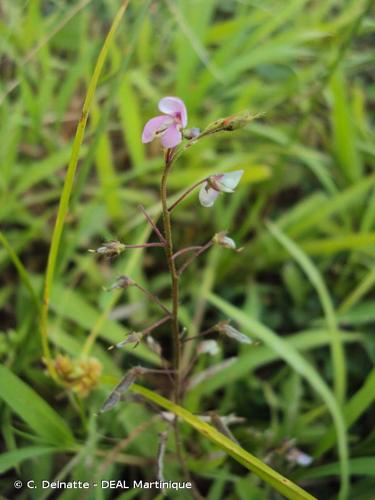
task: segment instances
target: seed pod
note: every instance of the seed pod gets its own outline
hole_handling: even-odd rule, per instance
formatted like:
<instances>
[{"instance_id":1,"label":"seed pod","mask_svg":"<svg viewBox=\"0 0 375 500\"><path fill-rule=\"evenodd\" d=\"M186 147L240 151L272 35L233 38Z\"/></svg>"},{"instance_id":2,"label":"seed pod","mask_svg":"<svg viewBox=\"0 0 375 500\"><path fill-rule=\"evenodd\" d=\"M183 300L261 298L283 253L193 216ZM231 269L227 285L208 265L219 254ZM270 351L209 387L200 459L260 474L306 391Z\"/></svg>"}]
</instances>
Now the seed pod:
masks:
<instances>
[{"instance_id":1,"label":"seed pod","mask_svg":"<svg viewBox=\"0 0 375 500\"><path fill-rule=\"evenodd\" d=\"M215 330L224 335L240 343L252 344L254 343L252 339L251 339L247 336L230 325L228 321L222 321L215 326Z\"/></svg>"},{"instance_id":2,"label":"seed pod","mask_svg":"<svg viewBox=\"0 0 375 500\"><path fill-rule=\"evenodd\" d=\"M94 253L105 256L105 257L110 258L114 258L121 254L125 249L126 245L118 241L112 241L110 242L104 243L103 245L96 249L89 249L89 253Z\"/></svg>"},{"instance_id":3,"label":"seed pod","mask_svg":"<svg viewBox=\"0 0 375 500\"><path fill-rule=\"evenodd\" d=\"M131 278L127 276L123 275L124 276L120 276L112 286L107 289L109 291L113 290L114 289L125 289L131 286L135 285L135 281Z\"/></svg>"},{"instance_id":4,"label":"seed pod","mask_svg":"<svg viewBox=\"0 0 375 500\"><path fill-rule=\"evenodd\" d=\"M124 347L122 346L134 343L134 349L140 343L143 337L143 333L141 332L134 332L129 335L122 341L114 345L115 346L110 346L109 350L113 349L114 347L119 348Z\"/></svg>"},{"instance_id":5,"label":"seed pod","mask_svg":"<svg viewBox=\"0 0 375 500\"><path fill-rule=\"evenodd\" d=\"M144 369L139 366L131 369L127 373L116 387L114 388L105 401L100 410L101 413L111 410L120 400L122 395L128 390L138 377L144 373Z\"/></svg>"}]
</instances>

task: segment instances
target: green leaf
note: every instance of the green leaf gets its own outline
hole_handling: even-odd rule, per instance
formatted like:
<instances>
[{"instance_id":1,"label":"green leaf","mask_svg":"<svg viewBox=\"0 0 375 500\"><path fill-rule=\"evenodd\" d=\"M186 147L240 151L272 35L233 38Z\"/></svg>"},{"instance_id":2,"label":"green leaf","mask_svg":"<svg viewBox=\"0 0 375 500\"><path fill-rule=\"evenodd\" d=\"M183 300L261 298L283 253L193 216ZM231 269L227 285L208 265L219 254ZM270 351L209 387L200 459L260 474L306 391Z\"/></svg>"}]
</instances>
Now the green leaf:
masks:
<instances>
[{"instance_id":1,"label":"green leaf","mask_svg":"<svg viewBox=\"0 0 375 500\"><path fill-rule=\"evenodd\" d=\"M375 476L375 457L369 457L362 457L354 458L349 461L349 465L350 473L354 475L371 476ZM304 479L312 479L319 478L327 476L334 476L338 474L340 466L338 463L331 463L321 466L312 468L304 471L297 475Z\"/></svg>"},{"instance_id":2,"label":"green leaf","mask_svg":"<svg viewBox=\"0 0 375 500\"><path fill-rule=\"evenodd\" d=\"M6 366L0 366L0 378L1 382L0 389L0 396L11 408L20 417L43 439L47 443L62 445L74 445L74 438L70 430L63 419L30 387L13 373Z\"/></svg>"},{"instance_id":3,"label":"green leaf","mask_svg":"<svg viewBox=\"0 0 375 500\"><path fill-rule=\"evenodd\" d=\"M287 343L274 332L262 324L248 316L239 309L215 295L211 293L208 297L211 303L217 307L230 318L236 321L245 332L260 339L263 343L267 345L283 359L296 371L308 381L325 402L333 418L337 435L338 450L340 458L341 484L339 498L342 500L348 498L349 480L347 436L343 416L340 408L335 398L330 389L318 373L291 344Z\"/></svg>"},{"instance_id":4,"label":"green leaf","mask_svg":"<svg viewBox=\"0 0 375 500\"><path fill-rule=\"evenodd\" d=\"M332 113L331 117L333 132L333 144L338 161L344 175L348 181L354 182L360 178L363 170L363 167L360 156L356 147L355 135L355 129L353 123L352 111L349 104L347 87L344 74L342 69L338 67L331 80L330 89L332 93Z\"/></svg>"},{"instance_id":5,"label":"green leaf","mask_svg":"<svg viewBox=\"0 0 375 500\"><path fill-rule=\"evenodd\" d=\"M133 384L131 390L136 393L140 394L144 397L180 417L200 433L222 449L236 460L269 484L276 490L288 498L292 500L314 499L314 497L300 487L281 475L277 472L249 453L236 443L221 433L216 429L210 425L204 422L185 409L160 396L152 391L141 386Z\"/></svg>"},{"instance_id":6,"label":"green leaf","mask_svg":"<svg viewBox=\"0 0 375 500\"><path fill-rule=\"evenodd\" d=\"M23 462L23 461L43 455L56 453L59 451L61 451L56 448L47 447L29 446L31 447L22 448L0 454L0 474L1 474Z\"/></svg>"},{"instance_id":7,"label":"green leaf","mask_svg":"<svg viewBox=\"0 0 375 500\"><path fill-rule=\"evenodd\" d=\"M293 257L301 267L309 279L318 294L326 319L327 326L331 337L331 347L334 375L335 391L337 399L342 402L345 398L346 386L346 370L345 355L340 335L337 328L337 323L334 309L331 298L321 275L313 263L305 253L288 237L274 224L268 222L267 226L269 230L278 241Z\"/></svg>"}]
</instances>

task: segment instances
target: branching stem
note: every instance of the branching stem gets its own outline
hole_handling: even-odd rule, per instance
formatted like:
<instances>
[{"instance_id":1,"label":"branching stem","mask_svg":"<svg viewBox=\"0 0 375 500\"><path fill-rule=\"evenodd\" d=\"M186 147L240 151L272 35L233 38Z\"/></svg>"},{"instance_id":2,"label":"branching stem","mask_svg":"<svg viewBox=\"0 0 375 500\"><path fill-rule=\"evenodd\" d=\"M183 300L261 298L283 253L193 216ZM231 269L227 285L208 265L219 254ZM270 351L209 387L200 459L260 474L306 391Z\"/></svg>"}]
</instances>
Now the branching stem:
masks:
<instances>
[{"instance_id":1,"label":"branching stem","mask_svg":"<svg viewBox=\"0 0 375 500\"><path fill-rule=\"evenodd\" d=\"M168 209L169 213L171 213L178 204L182 201L194 190L199 186L205 182L206 182L207 178L203 179L204 180L199 181L193 185L178 198Z\"/></svg>"},{"instance_id":2,"label":"branching stem","mask_svg":"<svg viewBox=\"0 0 375 500\"><path fill-rule=\"evenodd\" d=\"M213 245L213 241L211 240L199 248L181 267L178 271L178 276L180 276L193 261L200 255L207 250Z\"/></svg>"}]
</instances>

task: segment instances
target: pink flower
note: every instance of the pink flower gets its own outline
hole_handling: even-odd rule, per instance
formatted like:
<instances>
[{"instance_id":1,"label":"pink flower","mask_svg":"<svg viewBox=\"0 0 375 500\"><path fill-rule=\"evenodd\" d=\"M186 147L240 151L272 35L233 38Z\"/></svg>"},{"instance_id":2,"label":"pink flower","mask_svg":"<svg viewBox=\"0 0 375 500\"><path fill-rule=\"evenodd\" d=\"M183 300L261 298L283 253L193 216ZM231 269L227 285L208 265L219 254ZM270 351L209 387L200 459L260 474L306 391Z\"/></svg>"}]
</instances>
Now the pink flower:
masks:
<instances>
[{"instance_id":1,"label":"pink flower","mask_svg":"<svg viewBox=\"0 0 375 500\"><path fill-rule=\"evenodd\" d=\"M216 199L221 192L230 193L234 192L235 189L240 181L244 171L240 169L239 171L235 171L225 174L220 174L214 175L209 177L202 187L199 194L199 199L201 204L205 207L212 207Z\"/></svg>"},{"instance_id":2,"label":"pink flower","mask_svg":"<svg viewBox=\"0 0 375 500\"><path fill-rule=\"evenodd\" d=\"M142 143L148 143L152 141L157 137L161 137L161 142L165 148L172 148L178 145L182 140L182 129L186 127L187 123L187 111L184 103L180 98L169 96L161 99L158 106L160 111L164 113L164 115L157 116L149 120L145 125L143 130L142 139Z\"/></svg>"}]
</instances>

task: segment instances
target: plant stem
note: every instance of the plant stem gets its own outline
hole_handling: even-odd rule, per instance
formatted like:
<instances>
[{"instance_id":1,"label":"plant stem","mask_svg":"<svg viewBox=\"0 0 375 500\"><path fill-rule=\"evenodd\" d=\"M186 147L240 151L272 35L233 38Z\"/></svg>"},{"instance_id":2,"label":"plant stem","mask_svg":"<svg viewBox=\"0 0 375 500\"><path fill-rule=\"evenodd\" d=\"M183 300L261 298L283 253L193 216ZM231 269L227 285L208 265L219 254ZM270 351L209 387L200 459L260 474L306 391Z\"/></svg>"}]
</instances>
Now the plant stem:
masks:
<instances>
[{"instance_id":1,"label":"plant stem","mask_svg":"<svg viewBox=\"0 0 375 500\"><path fill-rule=\"evenodd\" d=\"M172 309L172 319L173 353L173 366L176 371L174 393L174 401L178 404L180 397L180 372L179 374L181 349L179 333L178 312L179 291L178 276L173 257L173 245L171 223L170 214L167 203L167 183L169 174L173 164L173 158L169 149L166 155L165 165L161 181L160 190L164 231L164 237L166 241L165 250L167 262L171 279Z\"/></svg>"},{"instance_id":2,"label":"plant stem","mask_svg":"<svg viewBox=\"0 0 375 500\"><path fill-rule=\"evenodd\" d=\"M162 206L162 211L165 243L165 252L171 279L172 307L172 314L171 318L173 342L173 367L175 371L174 397L174 401L177 406L180 402L181 369L180 365L181 355L181 345L178 315L179 297L179 278L173 257L173 243L170 213L167 203L167 185L168 177L176 157L174 149L167 149L165 157L165 163L160 186L160 195ZM195 499L200 500L204 500L194 483L191 479L189 470L184 456L178 419L176 415L174 422L175 445L177 457L184 475L186 479L192 483L192 492Z\"/></svg>"},{"instance_id":3,"label":"plant stem","mask_svg":"<svg viewBox=\"0 0 375 500\"><path fill-rule=\"evenodd\" d=\"M165 239L152 219L147 212L143 206L143 205L139 204L138 207L142 212L145 217L162 243L165 245Z\"/></svg>"},{"instance_id":4,"label":"plant stem","mask_svg":"<svg viewBox=\"0 0 375 500\"><path fill-rule=\"evenodd\" d=\"M207 178L204 179L199 181L193 185L178 198L168 209L169 213L171 213L178 204L182 201L197 187L206 182Z\"/></svg>"},{"instance_id":5,"label":"plant stem","mask_svg":"<svg viewBox=\"0 0 375 500\"><path fill-rule=\"evenodd\" d=\"M126 244L125 247L127 249L138 248L157 247L164 247L165 245L165 243L152 242L148 243L138 244Z\"/></svg>"},{"instance_id":6,"label":"plant stem","mask_svg":"<svg viewBox=\"0 0 375 500\"><path fill-rule=\"evenodd\" d=\"M211 240L204 245L200 247L200 249L195 252L181 267L178 271L178 276L180 276L185 270L194 260L196 258L208 249L213 245L213 241Z\"/></svg>"},{"instance_id":7,"label":"plant stem","mask_svg":"<svg viewBox=\"0 0 375 500\"><path fill-rule=\"evenodd\" d=\"M197 246L192 246L184 248L178 251L173 254L173 259L175 259L179 256L184 254L185 253L195 250L198 250L202 248L202 246L200 245L195 245Z\"/></svg>"},{"instance_id":8,"label":"plant stem","mask_svg":"<svg viewBox=\"0 0 375 500\"><path fill-rule=\"evenodd\" d=\"M171 316L171 313L168 308L165 307L163 303L159 300L157 296L152 293L140 285L138 283L134 282L134 286L140 290L143 293L151 300L161 307L162 308L164 312L166 312L168 316Z\"/></svg>"}]
</instances>

